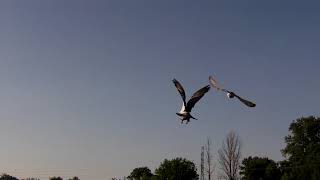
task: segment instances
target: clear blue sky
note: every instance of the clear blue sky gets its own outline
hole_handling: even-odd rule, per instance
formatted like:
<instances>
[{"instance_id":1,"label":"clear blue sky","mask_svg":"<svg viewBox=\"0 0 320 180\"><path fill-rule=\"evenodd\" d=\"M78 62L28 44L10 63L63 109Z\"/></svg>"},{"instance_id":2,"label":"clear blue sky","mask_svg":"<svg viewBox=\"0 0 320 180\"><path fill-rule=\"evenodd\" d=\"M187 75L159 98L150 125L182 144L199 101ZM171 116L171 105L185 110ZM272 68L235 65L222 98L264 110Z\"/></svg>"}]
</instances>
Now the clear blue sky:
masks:
<instances>
[{"instance_id":1,"label":"clear blue sky","mask_svg":"<svg viewBox=\"0 0 320 180\"><path fill-rule=\"evenodd\" d=\"M215 153L229 130L235 130L241 137L243 144L243 157L250 155L267 156L275 160L282 160L280 150L284 145L284 136L288 134L288 126L293 120L302 116L319 115L320 89L319 73L320 63L320 18L319 3L315 1L186 1L163 0L159 1L64 1L60 0L54 1L13 1L5 0L0 2L0 143L0 171L20 177L34 176L44 179L50 176L70 177L76 175L83 180L104 180L114 176L121 177L128 175L133 168L140 166L147 166L154 170L164 158L185 157L198 164L200 160L200 149L208 136L212 138ZM188 125L181 125L175 113L180 110L181 99L171 81L175 77L184 85L188 97L196 90L208 83L207 79L209 75L214 75L222 85L256 102L258 107L250 109L235 101L229 101L222 93L212 90L195 107L193 114L200 121L193 121Z\"/></svg>"}]
</instances>

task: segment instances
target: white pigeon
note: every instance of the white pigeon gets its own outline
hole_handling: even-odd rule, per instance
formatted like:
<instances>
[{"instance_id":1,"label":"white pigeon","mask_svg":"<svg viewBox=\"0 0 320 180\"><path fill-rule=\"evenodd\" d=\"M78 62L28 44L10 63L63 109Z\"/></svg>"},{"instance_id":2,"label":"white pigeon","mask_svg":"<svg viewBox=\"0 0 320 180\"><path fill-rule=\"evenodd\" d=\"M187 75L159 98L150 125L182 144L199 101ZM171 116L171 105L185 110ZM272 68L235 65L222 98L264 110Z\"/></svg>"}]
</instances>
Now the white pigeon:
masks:
<instances>
[{"instance_id":1,"label":"white pigeon","mask_svg":"<svg viewBox=\"0 0 320 180\"><path fill-rule=\"evenodd\" d=\"M190 123L190 119L194 119L197 120L197 119L193 117L190 113L192 109L195 105L204 95L206 93L210 90L210 85L208 85L200 89L196 92L193 95L187 103L186 102L186 97L185 92L181 84L175 79L173 79L173 82L174 84L181 96L183 101L182 107L180 111L181 112L176 113L180 118L181 119L181 123L183 123L185 120L187 125L189 121Z\"/></svg>"},{"instance_id":2,"label":"white pigeon","mask_svg":"<svg viewBox=\"0 0 320 180\"><path fill-rule=\"evenodd\" d=\"M238 99L244 104L249 107L255 107L256 105L256 104L250 101L244 99L239 96L233 92L222 88L218 85L217 81L211 76L209 76L209 81L212 86L218 90L220 90L227 93L228 98L231 98L229 99L236 97Z\"/></svg>"}]
</instances>

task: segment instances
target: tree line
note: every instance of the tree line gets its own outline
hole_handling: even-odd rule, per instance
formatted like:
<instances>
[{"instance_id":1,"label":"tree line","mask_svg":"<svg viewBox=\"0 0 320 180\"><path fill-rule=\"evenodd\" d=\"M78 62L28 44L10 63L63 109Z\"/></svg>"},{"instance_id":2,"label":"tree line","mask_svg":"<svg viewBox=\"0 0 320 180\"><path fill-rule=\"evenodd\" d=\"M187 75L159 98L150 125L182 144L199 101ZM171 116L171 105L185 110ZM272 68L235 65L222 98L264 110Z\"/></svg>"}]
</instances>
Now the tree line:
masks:
<instances>
[{"instance_id":1,"label":"tree line","mask_svg":"<svg viewBox=\"0 0 320 180\"><path fill-rule=\"evenodd\" d=\"M3 174L0 176L0 180L20 180L17 178L15 177L7 174ZM58 176L56 177L50 177L49 180L62 180L64 179ZM24 179L20 179L21 180L41 180L38 178L22 178ZM75 177L67 179L70 180L80 180L79 178L75 176Z\"/></svg>"},{"instance_id":2,"label":"tree line","mask_svg":"<svg viewBox=\"0 0 320 180\"><path fill-rule=\"evenodd\" d=\"M216 174L216 179L223 180L320 180L320 117L308 116L310 117L302 117L293 121L289 126L289 134L284 139L286 145L285 148L280 150L284 158L284 160L277 162L267 157L250 156L246 157L241 160L241 142L239 137L235 132L231 132L226 135L221 147L218 151L218 162L220 170L220 174ZM203 180L212 180L216 165L213 161L212 153L210 149L211 143L209 137L204 148L204 157L203 162L205 165L201 164L200 167L202 168L200 176L197 174L197 170L193 162L180 158L170 160L166 160L156 169L153 175L148 167L135 168L128 177L129 180L181 180L179 179L188 180L198 179ZM189 162L186 168L185 162ZM192 175L185 176L185 175L191 173ZM185 167L182 169L179 167Z\"/></svg>"},{"instance_id":3,"label":"tree line","mask_svg":"<svg viewBox=\"0 0 320 180\"><path fill-rule=\"evenodd\" d=\"M286 147L281 150L283 156L285 160L277 162L266 157L248 157L243 159L242 164L240 168L241 179L246 180L257 180L261 179L266 180L320 180L320 117L309 116L300 118L292 122L289 127L289 134L285 138Z\"/></svg>"},{"instance_id":4,"label":"tree line","mask_svg":"<svg viewBox=\"0 0 320 180\"><path fill-rule=\"evenodd\" d=\"M239 136L234 132L228 133L223 141L221 148L218 151L218 161L220 173L215 175L218 180L306 180L320 180L320 117L308 116L310 117L302 117L293 121L289 126L289 134L284 139L286 146L280 150L285 160L277 162L267 157L250 156L243 158L241 156L241 142ZM129 179L130 180L212 180L216 165L213 160L211 149L211 141L208 137L205 147L203 147L203 164L201 166L202 171L199 177L195 163L187 159L179 157L170 160L166 159L155 170L153 174L148 167L138 167L133 169L129 175L121 180ZM17 178L6 174L0 175L0 180L18 180ZM48 180L64 180L60 177L52 177ZM20 179L23 180L40 180L36 178ZM80 180L77 176L68 180ZM120 180L116 178L112 178L112 180Z\"/></svg>"}]
</instances>

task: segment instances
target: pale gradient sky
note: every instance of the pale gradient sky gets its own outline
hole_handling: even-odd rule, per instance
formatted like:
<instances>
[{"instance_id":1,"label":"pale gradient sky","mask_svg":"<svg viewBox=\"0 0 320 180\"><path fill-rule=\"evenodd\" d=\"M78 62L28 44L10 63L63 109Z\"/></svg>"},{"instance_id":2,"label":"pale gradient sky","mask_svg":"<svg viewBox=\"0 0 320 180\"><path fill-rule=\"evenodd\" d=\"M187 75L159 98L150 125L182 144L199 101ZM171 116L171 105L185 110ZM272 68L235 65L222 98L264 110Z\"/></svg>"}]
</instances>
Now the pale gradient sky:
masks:
<instances>
[{"instance_id":1,"label":"pale gradient sky","mask_svg":"<svg viewBox=\"0 0 320 180\"><path fill-rule=\"evenodd\" d=\"M185 157L199 164L201 147L209 135L212 139L215 153L228 131L234 130L240 135L243 143L243 156L253 155L266 156L276 160L282 160L280 150L284 145L284 137L288 132L288 126L293 120L302 116L319 115L320 89L319 73L320 63L320 4L316 1L213 1L174 1L170 0L152 1L115 1L38 0L20 1L2 0L0 4L0 152L0 171L19 177L31 176L46 179L50 176L70 177L76 175L83 180L106 180L113 176L122 177L129 174L132 169L139 166L148 166L153 171L164 158ZM212 90L197 105L192 114L200 121L193 121L188 125L181 125L174 112L180 110L181 99L171 81L175 77L184 85L188 97L196 90L208 83L207 78L213 74L221 84L256 102L258 107L250 109L235 101L228 101L223 94Z\"/></svg>"}]
</instances>

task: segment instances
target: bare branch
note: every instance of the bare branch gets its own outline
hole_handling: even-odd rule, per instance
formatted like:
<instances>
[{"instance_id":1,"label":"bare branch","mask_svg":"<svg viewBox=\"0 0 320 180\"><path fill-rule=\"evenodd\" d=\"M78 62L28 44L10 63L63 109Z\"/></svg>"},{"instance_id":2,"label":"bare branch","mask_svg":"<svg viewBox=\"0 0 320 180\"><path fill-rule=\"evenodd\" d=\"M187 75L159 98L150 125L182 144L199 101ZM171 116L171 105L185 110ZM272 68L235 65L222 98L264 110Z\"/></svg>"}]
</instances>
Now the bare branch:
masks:
<instances>
[{"instance_id":1,"label":"bare branch","mask_svg":"<svg viewBox=\"0 0 320 180\"><path fill-rule=\"evenodd\" d=\"M232 131L231 132L227 134L226 139L223 141L221 149L220 148L218 152L219 156L219 161L221 168L225 174L226 178L230 180L234 180L238 179L238 174L240 162L241 152L241 144L239 136L237 135Z\"/></svg>"}]
</instances>

